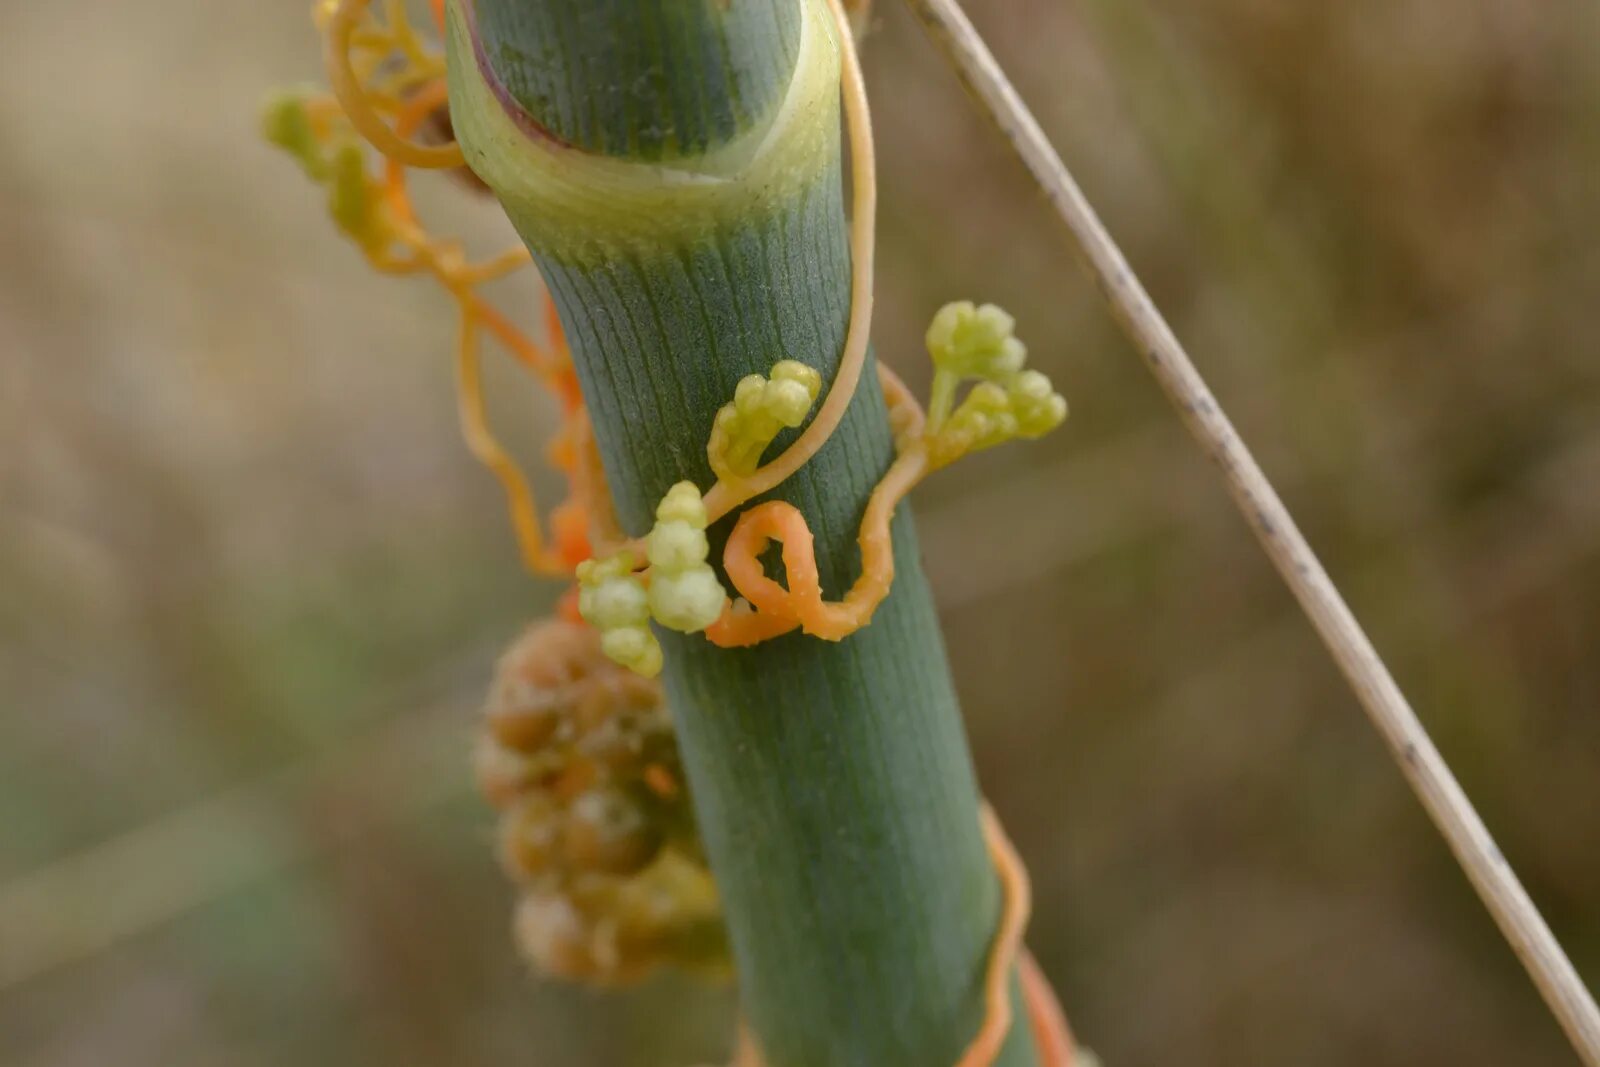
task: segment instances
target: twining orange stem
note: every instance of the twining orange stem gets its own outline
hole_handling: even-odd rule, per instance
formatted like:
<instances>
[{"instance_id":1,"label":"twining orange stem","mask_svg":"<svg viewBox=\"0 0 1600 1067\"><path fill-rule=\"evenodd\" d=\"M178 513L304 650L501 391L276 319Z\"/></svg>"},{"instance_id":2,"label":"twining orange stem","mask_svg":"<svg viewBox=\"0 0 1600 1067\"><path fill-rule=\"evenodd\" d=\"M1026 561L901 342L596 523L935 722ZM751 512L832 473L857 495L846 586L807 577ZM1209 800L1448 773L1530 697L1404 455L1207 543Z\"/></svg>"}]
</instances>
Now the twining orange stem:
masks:
<instances>
[{"instance_id":1,"label":"twining orange stem","mask_svg":"<svg viewBox=\"0 0 1600 1067\"><path fill-rule=\"evenodd\" d=\"M954 1067L988 1067L998 1058L1013 1021L1008 980L1014 965L1018 969L1041 1067L1070 1067L1074 1057L1074 1045L1064 1015L1046 978L1021 943L1032 905L1031 886L1025 868L993 810L985 802L980 813L986 841L1002 887L1004 905L985 976L986 1014L978 1032Z\"/></svg>"},{"instance_id":2,"label":"twining orange stem","mask_svg":"<svg viewBox=\"0 0 1600 1067\"><path fill-rule=\"evenodd\" d=\"M1024 950L1018 961L1019 977L1036 1047L1042 1067L1069 1067L1073 1061L1075 1045L1066 1017L1053 988L1031 954Z\"/></svg>"},{"instance_id":3,"label":"twining orange stem","mask_svg":"<svg viewBox=\"0 0 1600 1067\"><path fill-rule=\"evenodd\" d=\"M1005 902L998 930L991 947L984 983L986 1012L983 1023L955 1067L988 1067L998 1056L1013 1021L1009 988L1009 973L1018 956L1031 906L1031 885L1024 868L991 808L984 803L981 814L985 837L1005 894Z\"/></svg>"},{"instance_id":4,"label":"twining orange stem","mask_svg":"<svg viewBox=\"0 0 1600 1067\"><path fill-rule=\"evenodd\" d=\"M839 641L868 623L892 586L895 568L890 528L895 508L928 471L927 450L919 439L924 415L902 380L880 363L879 374L901 452L870 496L858 537L863 573L840 601L825 601L820 584L813 537L802 512L784 501L770 501L742 512L725 547L724 564L731 583L755 611L731 604L705 634L720 647L745 647L799 628L816 637ZM767 576L760 557L772 541L781 542L787 588Z\"/></svg>"},{"instance_id":5,"label":"twining orange stem","mask_svg":"<svg viewBox=\"0 0 1600 1067\"><path fill-rule=\"evenodd\" d=\"M448 102L448 85L442 78L426 85L407 100L396 120L395 131L398 136L408 136L434 111ZM398 221L412 225L418 222L406 188L406 164L392 156L384 155L385 177L383 188L386 202Z\"/></svg>"},{"instance_id":6,"label":"twining orange stem","mask_svg":"<svg viewBox=\"0 0 1600 1067\"><path fill-rule=\"evenodd\" d=\"M875 155L869 107L849 16L839 0L828 0L837 30L842 62L841 84L850 145L852 194L851 245L852 280L850 318L839 365L821 408L808 426L779 456L749 475L732 482L719 480L705 496L706 511L713 523L747 501L777 486L813 458L839 425L853 397L867 358L872 315L877 193Z\"/></svg>"},{"instance_id":7,"label":"twining orange stem","mask_svg":"<svg viewBox=\"0 0 1600 1067\"><path fill-rule=\"evenodd\" d=\"M531 487L520 468L489 430L482 392L478 343L477 314L482 305L476 301L462 302L457 347L458 391L461 427L470 450L500 481L510 505L510 510L525 564L530 571L539 574L565 574L570 570L561 555L546 546L539 524L537 508Z\"/></svg>"},{"instance_id":8,"label":"twining orange stem","mask_svg":"<svg viewBox=\"0 0 1600 1067\"><path fill-rule=\"evenodd\" d=\"M463 260L457 243L432 241L421 229L408 190L406 164L393 157L385 156L381 190L390 214L389 222L401 241L424 258L424 262L451 291L465 291L474 285L493 280L526 264L531 258L525 247L518 245L482 263L468 264ZM425 84L405 100L396 118L395 131L400 136L410 135L427 118L448 102L448 87L443 78ZM536 370L546 367L551 361L524 338L516 354ZM507 332L517 332L507 324Z\"/></svg>"},{"instance_id":9,"label":"twining orange stem","mask_svg":"<svg viewBox=\"0 0 1600 1067\"><path fill-rule=\"evenodd\" d=\"M410 166L425 169L449 169L464 165L464 157L460 146L454 142L444 145L424 145L411 141L391 128L377 113L351 62L350 51L359 21L368 8L370 0L339 0L326 28L325 67L331 88L349 120L359 133L384 155Z\"/></svg>"},{"instance_id":10,"label":"twining orange stem","mask_svg":"<svg viewBox=\"0 0 1600 1067\"><path fill-rule=\"evenodd\" d=\"M874 490L869 500L858 538L863 573L840 601L826 601L821 588L813 537L802 512L785 501L769 501L742 512L725 547L724 564L731 583L757 611L748 614L730 606L705 634L720 647L743 647L799 627L813 636L837 642L867 624L890 590L895 572L890 526L894 510L927 470L927 452L918 445L901 454ZM786 588L767 576L760 556L772 541L781 542Z\"/></svg>"},{"instance_id":11,"label":"twining orange stem","mask_svg":"<svg viewBox=\"0 0 1600 1067\"><path fill-rule=\"evenodd\" d=\"M1009 986L1011 971L1017 969L1040 1067L1073 1067L1076 1046L1053 989L1030 954L1022 947L1022 937L1031 909L1031 886L1025 868L992 809L985 803L980 812L984 837L1002 889L1002 911L995 937L991 944L983 982L985 1013L978 1031L953 1067L991 1067L1000 1054L1014 1021ZM765 1067L764 1061L748 1027L741 1026L732 1067Z\"/></svg>"}]
</instances>

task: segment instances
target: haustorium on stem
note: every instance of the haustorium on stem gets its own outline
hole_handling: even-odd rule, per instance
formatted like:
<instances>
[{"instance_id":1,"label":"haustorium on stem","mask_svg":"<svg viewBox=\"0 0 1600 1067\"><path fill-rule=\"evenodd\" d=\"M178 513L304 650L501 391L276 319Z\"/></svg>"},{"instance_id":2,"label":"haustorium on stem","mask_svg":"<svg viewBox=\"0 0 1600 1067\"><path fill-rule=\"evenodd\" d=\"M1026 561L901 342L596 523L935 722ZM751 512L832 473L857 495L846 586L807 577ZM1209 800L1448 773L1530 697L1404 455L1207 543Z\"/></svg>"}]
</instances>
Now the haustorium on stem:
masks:
<instances>
[{"instance_id":1,"label":"haustorium on stem","mask_svg":"<svg viewBox=\"0 0 1600 1067\"><path fill-rule=\"evenodd\" d=\"M497 193L549 283L566 329L620 519L630 534L643 534L663 493L681 478L712 485L705 448L713 417L742 377L794 358L832 378L846 331L851 273L843 207L838 98L839 45L823 0L451 0L449 24L452 120L470 165ZM771 1067L933 1067L954 1063L981 1023L984 966L1000 910L1000 892L978 823L978 791L910 514L903 507L895 522L896 585L870 626L837 644L795 634L743 651L718 650L702 637L660 632L667 656L664 676L709 858L724 900L744 1012ZM854 540L867 497L894 454L882 395L870 370L839 428L818 456L774 492L803 510L814 532L823 585L834 596L848 587L860 568ZM1016 1025L998 1064L1025 1067L1036 1062L1026 1025Z\"/></svg>"}]
</instances>

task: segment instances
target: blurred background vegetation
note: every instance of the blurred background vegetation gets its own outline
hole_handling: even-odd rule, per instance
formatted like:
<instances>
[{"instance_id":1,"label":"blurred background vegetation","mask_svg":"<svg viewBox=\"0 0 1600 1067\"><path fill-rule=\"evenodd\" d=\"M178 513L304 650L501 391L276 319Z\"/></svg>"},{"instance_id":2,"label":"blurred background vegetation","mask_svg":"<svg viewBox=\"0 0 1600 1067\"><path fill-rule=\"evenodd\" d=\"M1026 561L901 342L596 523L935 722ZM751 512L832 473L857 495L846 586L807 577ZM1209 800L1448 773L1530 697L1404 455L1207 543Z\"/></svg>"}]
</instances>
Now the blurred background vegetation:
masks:
<instances>
[{"instance_id":1,"label":"blurred background vegetation","mask_svg":"<svg viewBox=\"0 0 1600 1067\"><path fill-rule=\"evenodd\" d=\"M730 998L672 980L614 999L541 983L524 972L507 937L510 896L489 853L490 813L469 785L467 743L494 655L555 593L521 578L496 485L469 460L453 426L449 302L425 284L374 278L326 224L317 192L256 137L256 104L271 85L320 77L305 3L7 3L0 6L0 779L0 1063L25 1067L366 1063L666 1067L717 1055L729 1029ZM972 12L1271 472L1590 982L1600 976L1600 22L1588 0L1188 0L1007 0ZM983 780L1033 869L1039 903L1030 938L1083 1036L1111 1065L1566 1064L1571 1056L1232 508L1082 278L1029 185L896 3L882 0L866 54L884 168L879 351L923 386L919 331L938 302L965 295L1004 302L1076 411L1064 433L966 463L918 493L924 543ZM489 247L508 237L496 211L448 182L418 179L422 209ZM510 368L496 367L496 412L505 434L533 455L549 416ZM502 295L533 319L525 287Z\"/></svg>"}]
</instances>

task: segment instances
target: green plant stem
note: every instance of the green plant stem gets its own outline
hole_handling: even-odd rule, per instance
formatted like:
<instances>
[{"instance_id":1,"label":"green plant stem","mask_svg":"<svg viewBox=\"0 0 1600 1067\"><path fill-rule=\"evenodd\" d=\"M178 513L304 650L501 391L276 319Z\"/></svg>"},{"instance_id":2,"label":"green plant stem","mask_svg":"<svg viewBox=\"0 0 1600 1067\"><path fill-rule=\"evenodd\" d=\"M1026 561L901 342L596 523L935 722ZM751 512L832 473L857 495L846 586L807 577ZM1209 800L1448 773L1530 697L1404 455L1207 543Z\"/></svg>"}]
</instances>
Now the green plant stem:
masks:
<instances>
[{"instance_id":1,"label":"green plant stem","mask_svg":"<svg viewBox=\"0 0 1600 1067\"><path fill-rule=\"evenodd\" d=\"M896 586L868 628L837 644L795 634L746 650L720 650L701 637L661 632L668 659L664 676L706 846L724 901L746 1017L771 1067L934 1067L955 1062L983 1021L983 975L1002 902L981 832L975 778L910 514L903 506L895 521ZM678 479L712 485L705 447L713 416L741 378L785 358L804 361L832 380L848 321L850 270L841 189L837 89L828 89L824 158L788 161L765 194L735 199L737 210L685 210L685 221L634 218L601 202L553 221L543 184L517 188L521 169L504 165L506 128L489 126L468 92L473 52L458 8L451 24L451 93L456 129L472 165L497 191L548 280L568 335L620 519L630 534L643 534L662 495ZM512 94L549 131L583 99L604 113L620 96L581 97L597 82L662 87L647 106L634 108L677 130L709 129L708 116L728 114L729 69L757 72L771 81L738 85L742 100L770 101L760 114L743 115L724 143L762 137L810 62L837 64L837 41L790 49L787 69L769 62L773 42L752 27L785 25L803 0L640 0L594 6L592 0L477 0L479 26L489 64L546 58L605 11L612 19L604 74L564 58L541 72L494 70L506 85L540 83L540 94ZM842 423L819 455L772 494L798 505L811 523L825 590L839 596L859 573L855 538L866 500L894 454L882 395L870 367ZM1024 1067L1037 1061L1027 1025L1015 1025L998 1065ZM661 18L626 15L682 6L701 33L663 36ZM691 143L669 131L658 143ZM594 128L623 120L607 111ZM713 531L715 553L730 524ZM537 27L544 43L520 37ZM558 147L556 162L579 155Z\"/></svg>"},{"instance_id":2,"label":"green plant stem","mask_svg":"<svg viewBox=\"0 0 1600 1067\"><path fill-rule=\"evenodd\" d=\"M590 0L583 4L490 2L476 5L483 39L493 45L488 57L512 97L559 139L589 151L636 159L695 155L726 141L764 117L784 90L794 64L800 23L797 4L714 0Z\"/></svg>"}]
</instances>

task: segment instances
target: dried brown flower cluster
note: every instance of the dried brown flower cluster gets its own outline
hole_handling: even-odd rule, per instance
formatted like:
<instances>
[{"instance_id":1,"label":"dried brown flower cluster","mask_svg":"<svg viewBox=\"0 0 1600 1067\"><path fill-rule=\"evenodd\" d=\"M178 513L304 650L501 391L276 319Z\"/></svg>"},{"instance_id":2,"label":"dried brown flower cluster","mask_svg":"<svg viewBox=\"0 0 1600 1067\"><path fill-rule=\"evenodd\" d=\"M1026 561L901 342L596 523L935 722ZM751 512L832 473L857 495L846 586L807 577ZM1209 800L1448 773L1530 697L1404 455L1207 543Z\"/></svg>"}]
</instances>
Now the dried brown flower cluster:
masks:
<instances>
[{"instance_id":1,"label":"dried brown flower cluster","mask_svg":"<svg viewBox=\"0 0 1600 1067\"><path fill-rule=\"evenodd\" d=\"M519 945L540 968L559 977L612 985L636 980L662 964L719 972L727 968L725 936L716 892L699 845L670 717L659 684L613 663L602 654L596 630L580 623L551 619L532 626L502 657L485 711L476 762L480 786L500 813L499 850L502 865L524 891L515 918Z\"/></svg>"}]
</instances>

